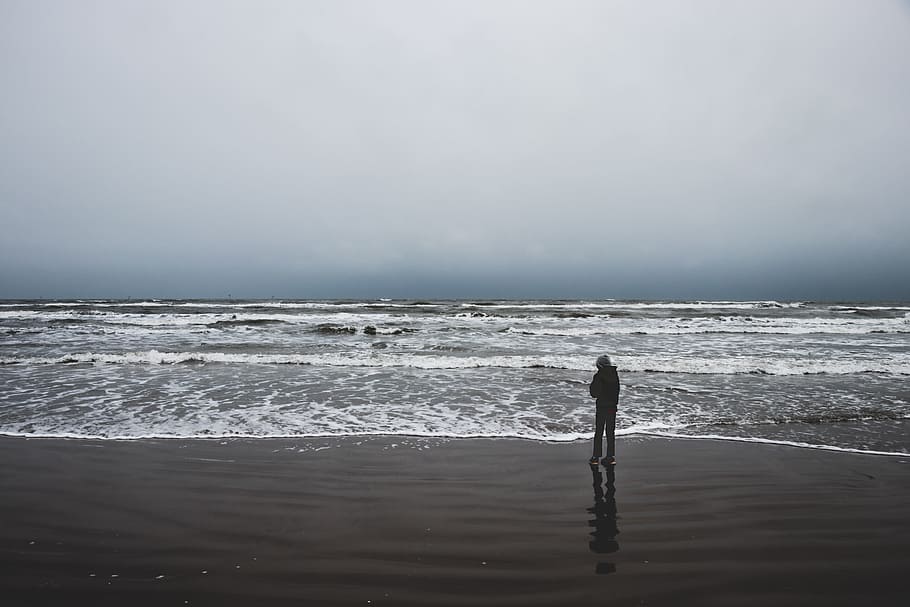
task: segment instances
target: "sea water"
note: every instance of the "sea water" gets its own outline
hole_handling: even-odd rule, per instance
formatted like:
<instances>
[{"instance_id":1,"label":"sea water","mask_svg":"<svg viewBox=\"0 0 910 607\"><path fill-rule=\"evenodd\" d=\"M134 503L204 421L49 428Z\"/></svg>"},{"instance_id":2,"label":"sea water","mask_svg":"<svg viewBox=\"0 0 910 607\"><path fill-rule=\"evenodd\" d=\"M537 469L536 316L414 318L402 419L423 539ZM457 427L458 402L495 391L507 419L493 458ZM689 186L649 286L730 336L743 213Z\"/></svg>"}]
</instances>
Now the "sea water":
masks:
<instances>
[{"instance_id":1,"label":"sea water","mask_svg":"<svg viewBox=\"0 0 910 607\"><path fill-rule=\"evenodd\" d=\"M587 391L596 356L608 352L618 365L622 386L617 424L619 435L655 435L782 443L807 447L887 454L907 454L910 441L910 304L704 301L306 301L78 300L0 302L0 433L14 436L124 439L218 437L323 437L377 435L436 437L506 437L550 441L577 441L592 437L594 405Z\"/></svg>"}]
</instances>

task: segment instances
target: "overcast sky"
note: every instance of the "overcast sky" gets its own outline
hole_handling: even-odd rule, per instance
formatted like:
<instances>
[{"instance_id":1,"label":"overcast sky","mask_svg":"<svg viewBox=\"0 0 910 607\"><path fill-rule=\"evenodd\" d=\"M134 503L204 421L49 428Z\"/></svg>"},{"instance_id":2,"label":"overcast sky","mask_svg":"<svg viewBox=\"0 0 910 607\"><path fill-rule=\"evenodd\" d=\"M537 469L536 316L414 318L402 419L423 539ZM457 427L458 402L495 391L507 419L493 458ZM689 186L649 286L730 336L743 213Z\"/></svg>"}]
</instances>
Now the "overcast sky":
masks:
<instances>
[{"instance_id":1,"label":"overcast sky","mask_svg":"<svg viewBox=\"0 0 910 607\"><path fill-rule=\"evenodd\" d=\"M325 1L124 0L92 1L0 0L0 297L586 297L816 299L910 299L910 3L884 0L626 1Z\"/></svg>"}]
</instances>

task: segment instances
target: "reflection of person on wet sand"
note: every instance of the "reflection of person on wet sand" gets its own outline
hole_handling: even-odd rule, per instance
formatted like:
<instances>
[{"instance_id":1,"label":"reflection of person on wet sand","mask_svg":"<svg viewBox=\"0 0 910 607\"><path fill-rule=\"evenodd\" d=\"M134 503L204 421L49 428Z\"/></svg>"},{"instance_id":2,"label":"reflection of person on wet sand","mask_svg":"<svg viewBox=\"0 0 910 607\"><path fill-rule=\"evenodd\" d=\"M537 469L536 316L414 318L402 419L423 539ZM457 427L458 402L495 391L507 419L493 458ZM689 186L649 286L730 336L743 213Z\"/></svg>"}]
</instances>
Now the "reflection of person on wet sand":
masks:
<instances>
[{"instance_id":1,"label":"reflection of person on wet sand","mask_svg":"<svg viewBox=\"0 0 910 607\"><path fill-rule=\"evenodd\" d=\"M616 464L615 455L615 425L620 387L617 369L608 355L602 355L596 359L597 370L589 387L590 396L596 399L596 412L593 454L589 462L592 466L596 466L599 461L605 465L612 465ZM607 456L600 460L603 449L603 437L605 433L607 440Z\"/></svg>"},{"instance_id":2,"label":"reflection of person on wet sand","mask_svg":"<svg viewBox=\"0 0 910 607\"><path fill-rule=\"evenodd\" d=\"M619 533L617 522L617 510L615 498L615 469L610 466L603 470L598 467L592 467L594 496L594 504L586 510L594 515L594 519L588 521L589 525L594 528L591 534L592 538L589 543L589 547L592 552L599 554L608 554L620 550L616 537ZM599 574L606 574L616 572L615 564L607 562L598 562L595 571ZM606 492L604 488L604 474L606 478Z\"/></svg>"}]
</instances>

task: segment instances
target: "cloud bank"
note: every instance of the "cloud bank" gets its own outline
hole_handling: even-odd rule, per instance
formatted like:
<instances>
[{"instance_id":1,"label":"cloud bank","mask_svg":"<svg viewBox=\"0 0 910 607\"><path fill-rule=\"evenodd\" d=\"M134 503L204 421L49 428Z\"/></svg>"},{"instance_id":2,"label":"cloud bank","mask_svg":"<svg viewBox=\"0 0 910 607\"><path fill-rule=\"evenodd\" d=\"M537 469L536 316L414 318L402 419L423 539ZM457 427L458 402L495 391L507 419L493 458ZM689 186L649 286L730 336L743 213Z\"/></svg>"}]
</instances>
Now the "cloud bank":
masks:
<instances>
[{"instance_id":1,"label":"cloud bank","mask_svg":"<svg viewBox=\"0 0 910 607\"><path fill-rule=\"evenodd\" d=\"M901 2L527 2L57 2L12 0L0 4L0 297L224 297L712 297L846 299L910 299L910 203L910 113L910 9Z\"/></svg>"}]
</instances>

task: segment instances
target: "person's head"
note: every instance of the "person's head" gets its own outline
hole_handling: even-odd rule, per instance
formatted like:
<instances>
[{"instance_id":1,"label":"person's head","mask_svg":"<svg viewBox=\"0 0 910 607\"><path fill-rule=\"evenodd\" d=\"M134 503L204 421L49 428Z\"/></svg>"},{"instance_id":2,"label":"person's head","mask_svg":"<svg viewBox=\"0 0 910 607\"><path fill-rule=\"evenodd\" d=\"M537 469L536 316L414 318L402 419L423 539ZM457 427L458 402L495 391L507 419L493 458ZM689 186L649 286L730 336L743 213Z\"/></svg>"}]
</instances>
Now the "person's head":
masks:
<instances>
[{"instance_id":1,"label":"person's head","mask_svg":"<svg viewBox=\"0 0 910 607\"><path fill-rule=\"evenodd\" d=\"M596 361L596 367L599 369L603 369L608 367L613 366L611 359L609 355L604 354L598 357Z\"/></svg>"}]
</instances>

